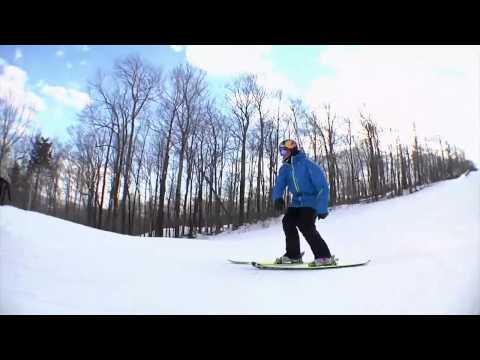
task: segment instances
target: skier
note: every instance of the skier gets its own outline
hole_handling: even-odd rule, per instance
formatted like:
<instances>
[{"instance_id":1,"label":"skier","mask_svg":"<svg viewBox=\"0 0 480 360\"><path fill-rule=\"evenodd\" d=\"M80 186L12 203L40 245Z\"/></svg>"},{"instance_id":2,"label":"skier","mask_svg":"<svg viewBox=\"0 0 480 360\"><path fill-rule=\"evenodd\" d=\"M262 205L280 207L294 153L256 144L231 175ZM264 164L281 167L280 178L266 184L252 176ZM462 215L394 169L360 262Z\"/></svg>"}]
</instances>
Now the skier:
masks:
<instances>
[{"instance_id":1,"label":"skier","mask_svg":"<svg viewBox=\"0 0 480 360\"><path fill-rule=\"evenodd\" d=\"M283 160L272 194L275 207L279 211L284 210L285 204L283 198L283 193L286 186L293 195L292 202L289 206L285 215L282 220L283 228L286 238L286 254L274 260L278 264L288 264L303 263L300 251L300 241L297 227L301 232L311 248L315 259L308 265L313 266L336 265L335 257L331 255L329 248L316 229L315 224L316 217L324 219L328 216L329 186L324 173L321 167L306 157L305 153L299 148L294 140L288 139L280 143L279 150Z\"/></svg>"}]
</instances>

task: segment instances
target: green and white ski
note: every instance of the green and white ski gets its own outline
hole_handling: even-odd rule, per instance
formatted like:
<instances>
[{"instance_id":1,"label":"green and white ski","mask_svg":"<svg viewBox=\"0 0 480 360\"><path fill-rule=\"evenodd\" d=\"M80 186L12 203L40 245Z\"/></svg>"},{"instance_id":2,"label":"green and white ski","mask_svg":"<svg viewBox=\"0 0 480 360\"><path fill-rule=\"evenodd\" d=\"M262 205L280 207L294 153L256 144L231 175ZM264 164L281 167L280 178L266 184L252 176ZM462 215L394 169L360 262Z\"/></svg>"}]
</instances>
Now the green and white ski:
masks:
<instances>
[{"instance_id":1,"label":"green and white ski","mask_svg":"<svg viewBox=\"0 0 480 360\"><path fill-rule=\"evenodd\" d=\"M362 266L366 265L371 261L369 260L365 262L332 265L312 266L306 263L302 264L293 264L291 265L277 264L258 262L253 262L251 263L255 268L263 270L317 270L336 269L341 268Z\"/></svg>"}]
</instances>

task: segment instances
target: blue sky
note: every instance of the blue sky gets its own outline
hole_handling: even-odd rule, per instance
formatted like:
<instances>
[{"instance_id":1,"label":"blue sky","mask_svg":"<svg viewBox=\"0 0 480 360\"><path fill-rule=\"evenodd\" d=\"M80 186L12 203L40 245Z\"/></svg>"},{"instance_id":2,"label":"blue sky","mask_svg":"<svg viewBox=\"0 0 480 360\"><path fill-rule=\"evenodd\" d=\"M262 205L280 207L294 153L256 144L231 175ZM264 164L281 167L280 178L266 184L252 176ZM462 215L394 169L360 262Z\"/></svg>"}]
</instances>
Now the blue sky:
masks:
<instances>
[{"instance_id":1,"label":"blue sky","mask_svg":"<svg viewBox=\"0 0 480 360\"><path fill-rule=\"evenodd\" d=\"M464 148L471 158L480 158L479 132L479 87L480 51L478 46L303 46L297 45L251 46L247 45L221 46L195 45L191 46L171 45L78 45L22 46L0 46L0 96L8 90L38 105L35 123L45 135L66 138L66 128L75 121L76 115L88 100L86 92L87 81L93 77L98 69L110 72L115 61L131 54L137 54L153 65L160 66L167 71L179 64L187 62L206 71L211 92L218 98L223 98L226 83L242 72L258 73L261 84L272 90L281 88L288 97L301 97L312 108L328 102L339 115L358 119L358 110L364 106L384 128L394 127L408 141L414 120L421 136L429 137L439 135Z\"/></svg>"},{"instance_id":2,"label":"blue sky","mask_svg":"<svg viewBox=\"0 0 480 360\"><path fill-rule=\"evenodd\" d=\"M322 75L333 75L336 71L331 67L320 64L319 59L321 53L327 49L327 46L317 46L293 45L291 46L273 46L271 56L274 68L274 69L284 73L289 77L294 79L301 88L307 88L316 77Z\"/></svg>"}]
</instances>

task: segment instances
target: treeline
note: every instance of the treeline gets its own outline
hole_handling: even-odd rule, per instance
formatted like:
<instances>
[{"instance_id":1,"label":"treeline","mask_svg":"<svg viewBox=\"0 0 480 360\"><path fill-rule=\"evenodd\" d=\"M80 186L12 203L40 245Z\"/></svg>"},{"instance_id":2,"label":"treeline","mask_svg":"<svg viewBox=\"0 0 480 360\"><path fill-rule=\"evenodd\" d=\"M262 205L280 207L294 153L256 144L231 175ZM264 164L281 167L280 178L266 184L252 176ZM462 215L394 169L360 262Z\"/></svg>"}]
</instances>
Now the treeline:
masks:
<instances>
[{"instance_id":1,"label":"treeline","mask_svg":"<svg viewBox=\"0 0 480 360\"><path fill-rule=\"evenodd\" d=\"M440 139L418 139L413 126L411 144L402 144L397 135L396 142L382 143L382 137L385 133L370 115L361 113L355 121L339 116L327 103L319 110L310 109L299 99L284 99L281 91L271 93L261 86L255 75L241 75L228 85L226 99L213 98L203 72L189 65L180 65L168 73L147 64L140 57L131 56L117 62L110 73L99 73L89 84L89 92L92 102L81 112L75 125L69 129L70 140L64 143L21 131L26 123L21 111L5 98L0 103L1 123L0 166L10 179L14 206L42 212L101 229L127 234L152 236L195 237L197 233L213 234L276 215L270 196L280 164L277 144L285 138L295 138L313 159L324 167L330 184L330 205L371 201L415 191L429 183L456 177L474 167L460 149ZM390 129L387 135L391 138L394 132Z\"/></svg>"}]
</instances>

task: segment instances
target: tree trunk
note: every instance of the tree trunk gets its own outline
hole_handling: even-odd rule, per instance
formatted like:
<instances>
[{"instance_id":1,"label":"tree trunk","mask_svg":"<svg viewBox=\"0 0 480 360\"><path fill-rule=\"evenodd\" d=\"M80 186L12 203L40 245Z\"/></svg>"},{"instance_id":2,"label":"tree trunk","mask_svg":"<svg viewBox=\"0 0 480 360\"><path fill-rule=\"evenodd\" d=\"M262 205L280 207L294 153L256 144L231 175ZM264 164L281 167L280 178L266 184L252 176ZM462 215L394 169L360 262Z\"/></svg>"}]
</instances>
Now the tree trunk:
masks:
<instances>
[{"instance_id":1,"label":"tree trunk","mask_svg":"<svg viewBox=\"0 0 480 360\"><path fill-rule=\"evenodd\" d=\"M100 201L98 226L101 230L102 226L103 205L104 203L104 196L106 184L106 175L108 166L111 147L111 144L113 136L113 132L110 133L108 148L107 146L107 151L105 163L103 170L103 174L102 189Z\"/></svg>"},{"instance_id":2,"label":"tree trunk","mask_svg":"<svg viewBox=\"0 0 480 360\"><path fill-rule=\"evenodd\" d=\"M245 200L245 195L246 167L245 160L246 162L246 131L243 134L241 154L240 185L240 190L239 197L240 195L239 204L239 209L238 226L242 226L244 224L245 212L244 206Z\"/></svg>"},{"instance_id":3,"label":"tree trunk","mask_svg":"<svg viewBox=\"0 0 480 360\"><path fill-rule=\"evenodd\" d=\"M179 229L180 213L181 191L181 184L183 173L183 165L185 149L186 144L184 139L180 149L179 158L176 189L175 197L174 210L174 236L179 238L180 234Z\"/></svg>"}]
</instances>

